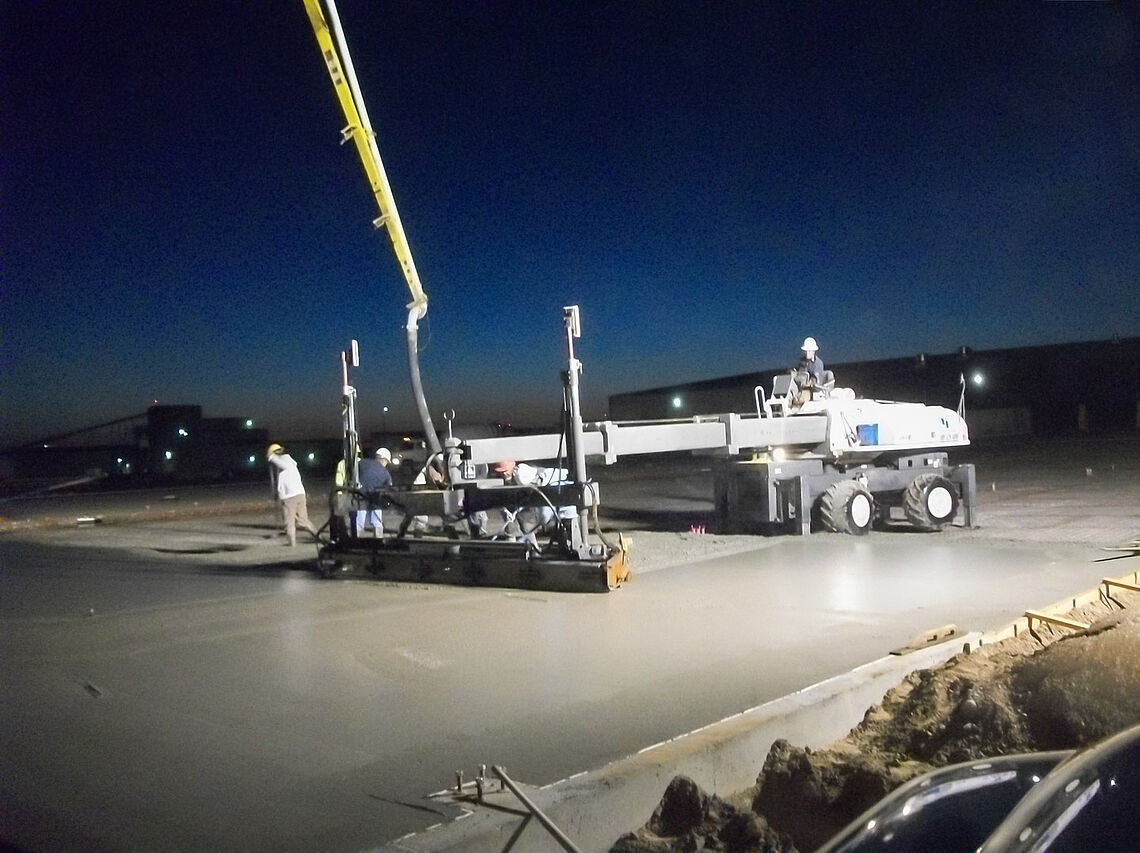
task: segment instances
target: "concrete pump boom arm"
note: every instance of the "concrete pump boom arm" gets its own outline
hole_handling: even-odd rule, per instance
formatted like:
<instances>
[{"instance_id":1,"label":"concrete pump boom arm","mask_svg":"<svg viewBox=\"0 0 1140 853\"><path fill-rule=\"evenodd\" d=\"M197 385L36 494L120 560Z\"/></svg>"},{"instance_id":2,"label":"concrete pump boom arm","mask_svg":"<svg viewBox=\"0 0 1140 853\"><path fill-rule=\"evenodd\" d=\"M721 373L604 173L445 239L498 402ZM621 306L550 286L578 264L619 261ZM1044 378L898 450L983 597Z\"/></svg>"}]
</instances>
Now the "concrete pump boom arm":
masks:
<instances>
[{"instance_id":1,"label":"concrete pump boom arm","mask_svg":"<svg viewBox=\"0 0 1140 853\"><path fill-rule=\"evenodd\" d=\"M353 140L381 214L372 224L386 228L412 298L409 304L405 333L412 390L427 444L433 453L441 453L441 446L432 421L423 390L418 357L418 321L426 315L428 301L418 275L377 146L337 13L334 0L323 0L329 14L327 19L322 9L321 0L303 0L304 5L343 112L348 123L342 131L342 141Z\"/></svg>"},{"instance_id":2,"label":"concrete pump boom arm","mask_svg":"<svg viewBox=\"0 0 1140 853\"><path fill-rule=\"evenodd\" d=\"M378 228L383 226L387 231L412 298L407 306L414 314L409 323L426 315L428 300L421 283L378 149L348 51L341 32L335 6L329 3L329 17L333 25L331 29L318 0L302 0L311 24L347 123L342 132L343 141L350 140L354 143L381 215L372 223Z\"/></svg>"}]
</instances>

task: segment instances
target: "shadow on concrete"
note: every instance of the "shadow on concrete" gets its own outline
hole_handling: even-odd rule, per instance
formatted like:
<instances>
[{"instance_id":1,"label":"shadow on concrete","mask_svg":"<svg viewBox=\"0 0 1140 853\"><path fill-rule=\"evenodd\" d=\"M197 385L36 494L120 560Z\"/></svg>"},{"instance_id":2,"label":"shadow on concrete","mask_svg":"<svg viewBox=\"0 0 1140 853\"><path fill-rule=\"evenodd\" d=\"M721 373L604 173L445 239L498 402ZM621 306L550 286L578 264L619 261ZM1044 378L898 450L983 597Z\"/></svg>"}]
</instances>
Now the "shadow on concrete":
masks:
<instances>
[{"instance_id":1,"label":"shadow on concrete","mask_svg":"<svg viewBox=\"0 0 1140 853\"><path fill-rule=\"evenodd\" d=\"M218 545L214 546L185 548L156 548L152 549L157 553L164 554L180 554L195 555L219 553L228 553L245 551L256 546L248 545Z\"/></svg>"}]
</instances>

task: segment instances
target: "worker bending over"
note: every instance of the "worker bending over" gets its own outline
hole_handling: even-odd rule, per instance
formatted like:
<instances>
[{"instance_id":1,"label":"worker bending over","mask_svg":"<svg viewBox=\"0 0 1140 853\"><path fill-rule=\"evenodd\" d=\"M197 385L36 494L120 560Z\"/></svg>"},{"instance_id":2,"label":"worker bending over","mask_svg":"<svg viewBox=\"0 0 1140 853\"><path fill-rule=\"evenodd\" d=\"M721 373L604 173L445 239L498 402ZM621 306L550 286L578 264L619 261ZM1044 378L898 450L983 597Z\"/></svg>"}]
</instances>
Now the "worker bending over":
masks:
<instances>
[{"instance_id":1,"label":"worker bending over","mask_svg":"<svg viewBox=\"0 0 1140 853\"><path fill-rule=\"evenodd\" d=\"M566 468L545 468L503 459L495 465L494 471L507 485L536 487L567 484L570 478ZM535 531L547 529L555 520L555 512L548 504L512 511L504 508L505 534L509 537L537 544ZM576 506L558 506L558 516L562 518L573 518L577 512Z\"/></svg>"},{"instance_id":2,"label":"worker bending over","mask_svg":"<svg viewBox=\"0 0 1140 853\"><path fill-rule=\"evenodd\" d=\"M309 520L306 495L297 463L289 454L285 453L282 445L275 443L266 448L272 487L275 496L281 503L284 527L289 546L296 546L296 529L298 525L309 531L314 538L318 539L318 532Z\"/></svg>"}]
</instances>

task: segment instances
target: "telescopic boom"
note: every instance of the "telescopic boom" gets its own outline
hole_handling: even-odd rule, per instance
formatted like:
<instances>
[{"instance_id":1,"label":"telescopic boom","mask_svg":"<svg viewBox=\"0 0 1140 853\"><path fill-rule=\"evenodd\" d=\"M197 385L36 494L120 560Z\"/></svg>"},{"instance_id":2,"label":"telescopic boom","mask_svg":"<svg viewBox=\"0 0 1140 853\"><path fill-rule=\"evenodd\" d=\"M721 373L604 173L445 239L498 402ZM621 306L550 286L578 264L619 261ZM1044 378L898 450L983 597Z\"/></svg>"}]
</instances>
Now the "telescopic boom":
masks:
<instances>
[{"instance_id":1,"label":"telescopic boom","mask_svg":"<svg viewBox=\"0 0 1140 853\"><path fill-rule=\"evenodd\" d=\"M328 12L327 19L320 0L303 0L304 5L347 123L342 132L342 141L352 141L356 148L380 212L372 224L386 229L412 298L407 306L409 313L405 327L410 371L414 395L427 442L433 452L438 453L441 449L424 396L418 362L418 321L426 315L428 300L421 283L379 152L337 13L334 0L323 0Z\"/></svg>"}]
</instances>

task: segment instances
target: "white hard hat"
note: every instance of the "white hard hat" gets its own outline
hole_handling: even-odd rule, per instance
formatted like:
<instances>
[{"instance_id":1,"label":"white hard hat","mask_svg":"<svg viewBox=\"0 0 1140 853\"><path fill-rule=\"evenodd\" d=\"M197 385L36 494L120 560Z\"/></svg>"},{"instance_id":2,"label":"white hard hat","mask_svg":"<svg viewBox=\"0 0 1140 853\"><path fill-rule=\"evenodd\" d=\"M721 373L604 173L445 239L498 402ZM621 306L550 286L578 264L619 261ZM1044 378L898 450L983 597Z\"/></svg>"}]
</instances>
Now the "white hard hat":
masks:
<instances>
[{"instance_id":1,"label":"white hard hat","mask_svg":"<svg viewBox=\"0 0 1140 853\"><path fill-rule=\"evenodd\" d=\"M379 458L391 461L392 458L391 453L386 447L381 447L377 450L375 455Z\"/></svg>"},{"instance_id":2,"label":"white hard hat","mask_svg":"<svg viewBox=\"0 0 1140 853\"><path fill-rule=\"evenodd\" d=\"M805 351L818 351L819 347L814 337L809 336L804 339L801 349Z\"/></svg>"}]
</instances>

